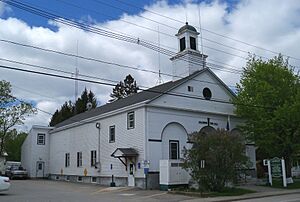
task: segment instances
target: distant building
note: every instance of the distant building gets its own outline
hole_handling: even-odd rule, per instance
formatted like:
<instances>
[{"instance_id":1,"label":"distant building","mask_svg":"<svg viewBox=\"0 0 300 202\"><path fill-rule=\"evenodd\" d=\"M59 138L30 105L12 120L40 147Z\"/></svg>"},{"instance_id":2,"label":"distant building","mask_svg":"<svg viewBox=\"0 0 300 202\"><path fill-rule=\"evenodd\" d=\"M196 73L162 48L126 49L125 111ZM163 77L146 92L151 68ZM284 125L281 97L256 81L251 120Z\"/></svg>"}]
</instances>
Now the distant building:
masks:
<instances>
[{"instance_id":1,"label":"distant building","mask_svg":"<svg viewBox=\"0 0 300 202\"><path fill-rule=\"evenodd\" d=\"M159 184L160 160L166 160L179 161L183 156L183 149L191 146L188 140L189 133L201 130L212 131L218 128L225 128L239 132L235 127L243 122L234 114L234 107L230 102L235 95L206 65L205 60L207 56L199 52L197 38L198 33L194 27L187 24L177 32L179 52L171 59L173 63L173 80L120 100L110 103L77 115L57 125L53 128L34 126L30 132L22 147L22 163L30 172L30 177L37 177L48 176L52 179L71 181L97 183L105 185L110 185L113 175L116 186L131 186L146 187L146 177L144 168L150 168L147 177L147 187L156 188ZM250 158L252 165L251 169L252 177L256 175L255 161L256 163L255 148L252 144L246 146L246 153Z\"/></svg>"}]
</instances>

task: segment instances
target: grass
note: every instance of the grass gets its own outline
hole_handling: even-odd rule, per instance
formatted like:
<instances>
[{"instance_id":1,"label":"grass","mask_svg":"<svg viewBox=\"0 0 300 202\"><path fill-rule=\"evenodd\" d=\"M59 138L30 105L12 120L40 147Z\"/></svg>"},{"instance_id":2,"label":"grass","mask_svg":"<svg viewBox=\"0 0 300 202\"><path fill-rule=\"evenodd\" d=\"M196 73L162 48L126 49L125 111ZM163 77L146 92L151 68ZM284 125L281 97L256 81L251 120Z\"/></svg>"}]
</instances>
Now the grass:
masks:
<instances>
[{"instance_id":1,"label":"grass","mask_svg":"<svg viewBox=\"0 0 300 202\"><path fill-rule=\"evenodd\" d=\"M174 190L174 193L179 194L194 196L201 197L211 197L228 196L238 196L246 194L254 193L256 192L251 190L240 188L225 188L223 191L219 192L202 192L202 194L199 190L193 189L178 189Z\"/></svg>"},{"instance_id":2,"label":"grass","mask_svg":"<svg viewBox=\"0 0 300 202\"><path fill-rule=\"evenodd\" d=\"M273 179L273 185L270 187L276 188L291 189L300 189L300 180L298 179L294 179L294 183L290 184L288 184L286 188L284 187L283 186L282 180L277 179ZM267 186L269 185L264 185Z\"/></svg>"},{"instance_id":3,"label":"grass","mask_svg":"<svg viewBox=\"0 0 300 202\"><path fill-rule=\"evenodd\" d=\"M224 196L238 196L246 194L254 193L256 192L251 190L240 188L227 188L225 189L221 192L211 192L207 194L211 197Z\"/></svg>"}]
</instances>

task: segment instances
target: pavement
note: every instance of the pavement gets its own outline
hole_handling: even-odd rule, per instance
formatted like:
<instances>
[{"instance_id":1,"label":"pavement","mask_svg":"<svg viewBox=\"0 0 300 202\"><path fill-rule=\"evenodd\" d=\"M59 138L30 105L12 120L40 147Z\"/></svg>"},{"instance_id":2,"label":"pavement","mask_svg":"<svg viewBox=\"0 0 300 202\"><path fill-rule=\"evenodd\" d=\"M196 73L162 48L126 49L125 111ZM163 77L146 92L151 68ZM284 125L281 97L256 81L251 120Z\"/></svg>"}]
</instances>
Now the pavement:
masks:
<instances>
[{"instance_id":1,"label":"pavement","mask_svg":"<svg viewBox=\"0 0 300 202\"><path fill-rule=\"evenodd\" d=\"M216 197L196 199L187 200L186 202L199 202L197 201L206 202L219 202L240 201L256 201L257 198L258 199L263 199L261 200L257 200L258 201L267 201L266 197L267 198L277 197L278 199L275 198L275 200L273 199L270 201L277 201L294 202L298 201L300 202L300 189L283 189L267 187L263 186L249 185L243 185L238 187L250 190L256 191L256 193L252 193L239 196L228 196ZM292 199L286 200L284 199L280 200L278 196L284 196L286 195L295 195L295 200L290 200Z\"/></svg>"},{"instance_id":2,"label":"pavement","mask_svg":"<svg viewBox=\"0 0 300 202\"><path fill-rule=\"evenodd\" d=\"M169 193L165 191L153 190L142 190L137 188L127 187L105 187L94 184L75 183L47 180L11 180L12 185L9 191L5 192L0 192L0 201L3 202L45 202L66 202L70 201L75 202L79 201L88 202L99 201L103 202L107 201L111 202L116 201L129 202L133 201L152 202L158 201L171 202L177 202L181 201L190 202L211 202L216 201L220 202L224 201L261 202L268 202L266 201L274 202L278 201L291 202L300 202L300 189L289 190L285 189L278 189L261 186L250 185L240 186L243 188L256 191L256 193L241 195L243 196L235 196L203 198L198 198L194 196L190 196L174 194Z\"/></svg>"}]
</instances>

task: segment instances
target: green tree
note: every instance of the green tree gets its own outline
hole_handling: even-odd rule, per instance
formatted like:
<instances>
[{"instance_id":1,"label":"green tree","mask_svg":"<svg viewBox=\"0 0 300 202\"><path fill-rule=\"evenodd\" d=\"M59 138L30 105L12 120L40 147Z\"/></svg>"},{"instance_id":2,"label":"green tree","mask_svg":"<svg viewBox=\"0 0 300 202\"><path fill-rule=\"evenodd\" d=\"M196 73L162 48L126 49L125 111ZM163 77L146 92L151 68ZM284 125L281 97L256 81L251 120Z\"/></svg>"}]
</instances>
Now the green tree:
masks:
<instances>
[{"instance_id":1,"label":"green tree","mask_svg":"<svg viewBox=\"0 0 300 202\"><path fill-rule=\"evenodd\" d=\"M139 89L136 83L136 82L133 77L129 74L129 76L128 74L124 80L124 82L120 81L120 83L116 84L117 85L113 88L113 92L110 95L111 98L113 98L108 101L111 102L112 102L129 96L138 92Z\"/></svg>"},{"instance_id":2,"label":"green tree","mask_svg":"<svg viewBox=\"0 0 300 202\"><path fill-rule=\"evenodd\" d=\"M23 132L19 133L15 130L11 130L13 131L9 131L9 134L6 139L4 148L8 155L7 159L5 160L14 161L21 161L21 147L23 143L27 136L27 135L28 134Z\"/></svg>"},{"instance_id":3,"label":"green tree","mask_svg":"<svg viewBox=\"0 0 300 202\"><path fill-rule=\"evenodd\" d=\"M90 89L89 93L86 88L85 88L81 95L81 97L77 99L76 103L75 104L75 113L78 114L86 111L87 109L87 103L91 103L92 104L92 108L95 108L97 105L97 101L95 97L95 95Z\"/></svg>"},{"instance_id":4,"label":"green tree","mask_svg":"<svg viewBox=\"0 0 300 202\"><path fill-rule=\"evenodd\" d=\"M294 157L300 150L300 93L299 76L293 74L293 72L287 61L285 61L281 55L267 61L251 57L248 62L241 77L240 84L237 84L237 96L234 100L237 115L243 117L245 122L241 127L243 132L249 140L254 141L266 158L278 157L282 157L286 160L287 172L287 176L291 176L291 164Z\"/></svg>"},{"instance_id":5,"label":"green tree","mask_svg":"<svg viewBox=\"0 0 300 202\"><path fill-rule=\"evenodd\" d=\"M11 133L9 132L17 125L21 125L25 119L25 117L35 112L36 111L32 108L31 104L21 101L20 101L11 94L11 86L9 82L2 80L4 81L0 81L0 153L1 155L4 151L5 142L8 137Z\"/></svg>"},{"instance_id":6,"label":"green tree","mask_svg":"<svg viewBox=\"0 0 300 202\"><path fill-rule=\"evenodd\" d=\"M57 109L51 118L49 125L52 126L54 126L59 123L67 119L68 119L77 114L87 111L87 103L91 102L90 103L92 104L92 108L96 108L97 106L97 100L94 93L91 90L89 91L85 88L80 97L76 100L75 105L70 101L66 101L60 108L61 109Z\"/></svg>"},{"instance_id":7,"label":"green tree","mask_svg":"<svg viewBox=\"0 0 300 202\"><path fill-rule=\"evenodd\" d=\"M249 162L245 154L245 145L242 137L237 134L231 134L227 131L223 130L217 130L215 133L209 134L197 132L191 133L191 138L193 145L191 149L186 149L184 153L184 168L189 171L194 181L198 183L201 190L214 191L222 191L227 183L234 182L236 181L239 173L246 168ZM204 159L204 167L205 168L201 167L201 163Z\"/></svg>"}]
</instances>

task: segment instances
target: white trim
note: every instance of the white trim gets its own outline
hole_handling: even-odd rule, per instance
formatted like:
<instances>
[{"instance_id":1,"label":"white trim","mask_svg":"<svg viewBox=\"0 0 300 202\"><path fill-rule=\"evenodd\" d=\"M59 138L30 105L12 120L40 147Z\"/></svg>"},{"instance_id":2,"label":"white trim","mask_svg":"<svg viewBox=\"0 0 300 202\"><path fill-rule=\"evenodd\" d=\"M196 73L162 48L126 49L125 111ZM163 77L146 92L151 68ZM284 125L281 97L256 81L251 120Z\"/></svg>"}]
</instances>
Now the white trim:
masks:
<instances>
[{"instance_id":1,"label":"white trim","mask_svg":"<svg viewBox=\"0 0 300 202\"><path fill-rule=\"evenodd\" d=\"M217 115L221 115L226 116L231 115L229 116L237 117L237 115L232 113L231 114L227 113L213 112L206 111L200 110L194 110L185 108L181 108L175 107L164 106L153 104L147 104L147 106L157 108L170 109L182 111L189 112L199 113L203 113Z\"/></svg>"},{"instance_id":2,"label":"white trim","mask_svg":"<svg viewBox=\"0 0 300 202\"><path fill-rule=\"evenodd\" d=\"M85 119L81 120L78 121L64 126L62 126L58 128L54 128L53 130L49 131L49 135L50 134L64 130L70 128L79 126L87 123L91 123L95 121L100 120L104 118L122 113L128 111L135 109L137 109L143 107L148 100L145 101L141 102L140 102L136 104L128 106L115 110L102 114Z\"/></svg>"}]
</instances>

